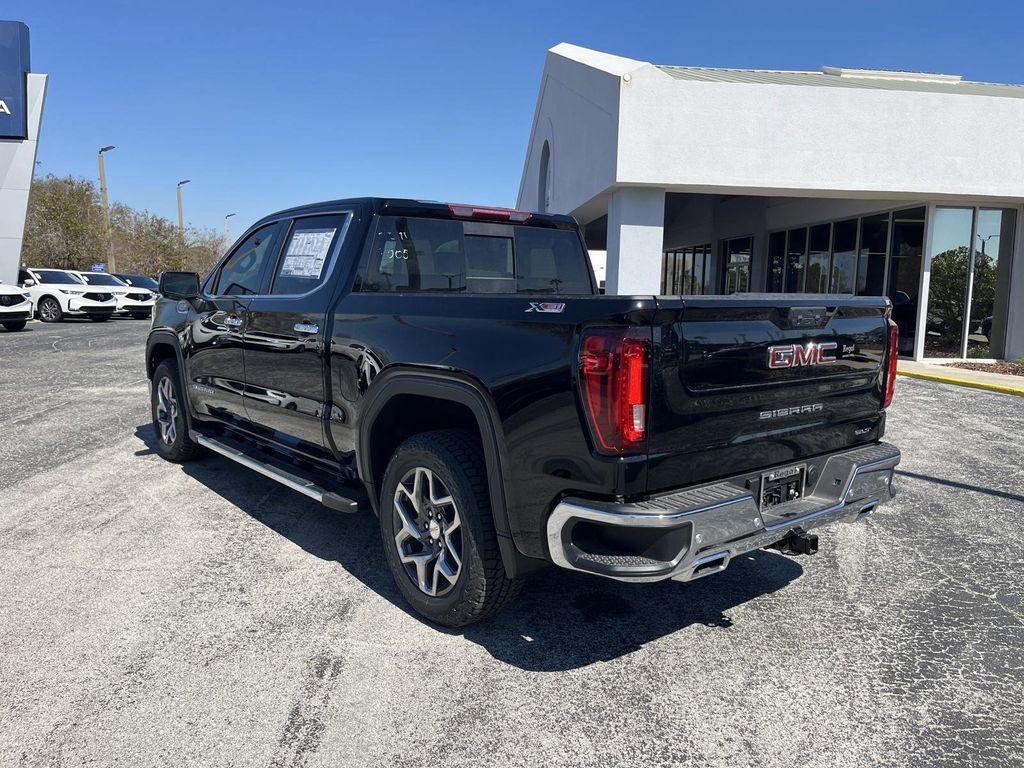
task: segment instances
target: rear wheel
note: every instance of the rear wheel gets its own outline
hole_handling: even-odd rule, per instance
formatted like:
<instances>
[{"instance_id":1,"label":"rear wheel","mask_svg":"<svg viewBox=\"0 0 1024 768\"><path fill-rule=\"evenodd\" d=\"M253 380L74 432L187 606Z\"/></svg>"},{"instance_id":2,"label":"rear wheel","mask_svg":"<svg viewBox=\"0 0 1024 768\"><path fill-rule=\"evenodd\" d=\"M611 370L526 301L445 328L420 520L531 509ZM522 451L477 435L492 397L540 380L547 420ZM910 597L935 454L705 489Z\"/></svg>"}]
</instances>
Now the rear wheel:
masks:
<instances>
[{"instance_id":1,"label":"rear wheel","mask_svg":"<svg viewBox=\"0 0 1024 768\"><path fill-rule=\"evenodd\" d=\"M3 322L2 324L7 331L21 331L26 327L27 321L23 320L17 321L11 321Z\"/></svg>"},{"instance_id":2,"label":"rear wheel","mask_svg":"<svg viewBox=\"0 0 1024 768\"><path fill-rule=\"evenodd\" d=\"M58 301L51 297L45 297L39 302L38 309L39 319L45 323L59 322L63 319L63 315L61 307Z\"/></svg>"},{"instance_id":3,"label":"rear wheel","mask_svg":"<svg viewBox=\"0 0 1024 768\"><path fill-rule=\"evenodd\" d=\"M416 435L403 443L389 462L382 488L380 510L381 533L389 568L402 594L417 612L429 620L451 627L464 626L498 613L519 593L520 581L507 578L500 555L487 486L485 463L478 443L468 432L447 430Z\"/></svg>"},{"instance_id":4,"label":"rear wheel","mask_svg":"<svg viewBox=\"0 0 1024 768\"><path fill-rule=\"evenodd\" d=\"M185 401L181 394L180 377L176 360L168 358L158 365L152 379L151 396L152 419L156 438L156 452L165 459L177 463L186 462L195 456L200 446L189 437L184 413Z\"/></svg>"}]
</instances>

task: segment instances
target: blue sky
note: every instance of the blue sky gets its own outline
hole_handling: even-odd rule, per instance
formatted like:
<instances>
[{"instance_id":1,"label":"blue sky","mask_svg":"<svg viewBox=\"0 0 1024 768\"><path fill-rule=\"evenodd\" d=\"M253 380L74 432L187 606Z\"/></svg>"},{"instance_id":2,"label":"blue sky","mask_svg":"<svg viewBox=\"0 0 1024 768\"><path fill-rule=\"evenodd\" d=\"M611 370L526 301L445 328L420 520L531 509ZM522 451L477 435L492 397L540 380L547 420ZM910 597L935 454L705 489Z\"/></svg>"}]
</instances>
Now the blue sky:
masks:
<instances>
[{"instance_id":1,"label":"blue sky","mask_svg":"<svg viewBox=\"0 0 1024 768\"><path fill-rule=\"evenodd\" d=\"M175 182L186 177L185 219L194 225L221 228L224 214L237 211L232 234L268 212L309 201L370 194L514 205L546 50L562 40L660 64L817 70L823 64L957 73L974 80L1024 83L1024 11L1021 4L996 2L667 2L538 2L475 3L223 2L125 3L5 0L0 15L30 25L33 71L51 74L37 172L96 177L96 149L114 143L106 168L112 198L175 219Z\"/></svg>"}]
</instances>

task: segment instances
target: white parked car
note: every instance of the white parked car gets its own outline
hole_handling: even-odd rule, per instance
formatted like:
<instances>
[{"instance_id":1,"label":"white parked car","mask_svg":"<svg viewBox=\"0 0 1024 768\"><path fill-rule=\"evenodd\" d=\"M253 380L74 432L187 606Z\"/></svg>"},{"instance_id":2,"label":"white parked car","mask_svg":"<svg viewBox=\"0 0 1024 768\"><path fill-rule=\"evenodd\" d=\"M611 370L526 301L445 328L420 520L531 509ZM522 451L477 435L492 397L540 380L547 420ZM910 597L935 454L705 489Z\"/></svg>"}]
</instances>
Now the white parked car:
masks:
<instances>
[{"instance_id":1,"label":"white parked car","mask_svg":"<svg viewBox=\"0 0 1024 768\"><path fill-rule=\"evenodd\" d=\"M136 319L145 319L151 316L152 309L156 301L156 295L150 290L133 286L116 276L105 272L95 272L75 271L74 274L90 286L113 293L117 301L117 311L127 314Z\"/></svg>"},{"instance_id":2,"label":"white parked car","mask_svg":"<svg viewBox=\"0 0 1024 768\"><path fill-rule=\"evenodd\" d=\"M0 283L0 324L8 331L21 331L26 325L27 321L31 318L33 309L32 297L27 291L16 286L11 286Z\"/></svg>"},{"instance_id":3,"label":"white parked car","mask_svg":"<svg viewBox=\"0 0 1024 768\"><path fill-rule=\"evenodd\" d=\"M37 315L42 322L59 322L65 317L88 317L96 321L105 321L113 315L117 308L117 301L113 293L106 289L93 288L71 272L57 269L39 268L20 269L19 280L22 288L31 295Z\"/></svg>"}]
</instances>

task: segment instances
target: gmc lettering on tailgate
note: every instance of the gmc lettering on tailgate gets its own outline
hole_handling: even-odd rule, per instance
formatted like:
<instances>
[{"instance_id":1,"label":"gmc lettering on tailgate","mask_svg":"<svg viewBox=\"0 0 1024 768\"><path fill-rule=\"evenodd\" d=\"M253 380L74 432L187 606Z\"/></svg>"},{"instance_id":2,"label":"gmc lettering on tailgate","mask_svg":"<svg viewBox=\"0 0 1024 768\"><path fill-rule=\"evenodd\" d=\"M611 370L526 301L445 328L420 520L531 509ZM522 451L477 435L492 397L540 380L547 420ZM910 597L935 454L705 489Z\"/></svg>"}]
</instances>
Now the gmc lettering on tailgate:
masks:
<instances>
[{"instance_id":1,"label":"gmc lettering on tailgate","mask_svg":"<svg viewBox=\"0 0 1024 768\"><path fill-rule=\"evenodd\" d=\"M826 342L818 344L812 343L805 345L791 344L775 345L768 347L768 368L777 369L808 366L836 362L836 352L838 345L834 342Z\"/></svg>"}]
</instances>

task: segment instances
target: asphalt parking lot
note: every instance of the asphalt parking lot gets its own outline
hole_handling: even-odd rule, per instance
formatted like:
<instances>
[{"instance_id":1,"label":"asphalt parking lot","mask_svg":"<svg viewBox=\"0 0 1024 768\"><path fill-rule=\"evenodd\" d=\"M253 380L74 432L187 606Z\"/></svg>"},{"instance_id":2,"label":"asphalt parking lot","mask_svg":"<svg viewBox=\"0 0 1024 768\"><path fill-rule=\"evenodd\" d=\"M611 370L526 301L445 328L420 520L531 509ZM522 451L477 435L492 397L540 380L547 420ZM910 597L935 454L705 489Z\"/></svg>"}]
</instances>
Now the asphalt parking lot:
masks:
<instances>
[{"instance_id":1,"label":"asphalt parking lot","mask_svg":"<svg viewBox=\"0 0 1024 768\"><path fill-rule=\"evenodd\" d=\"M143 356L147 322L120 320L107 323L31 324L25 332L0 336L0 765L258 766L423 765L965 766L1024 763L1024 448L1024 399L900 378L887 438L903 448L898 499L861 524L824 529L818 556L798 560L765 551L743 559L722 574L691 584L623 585L551 569L533 578L511 610L491 622L455 632L430 628L406 610L386 571L372 515L341 516L217 456L176 467L153 454Z\"/></svg>"}]
</instances>

